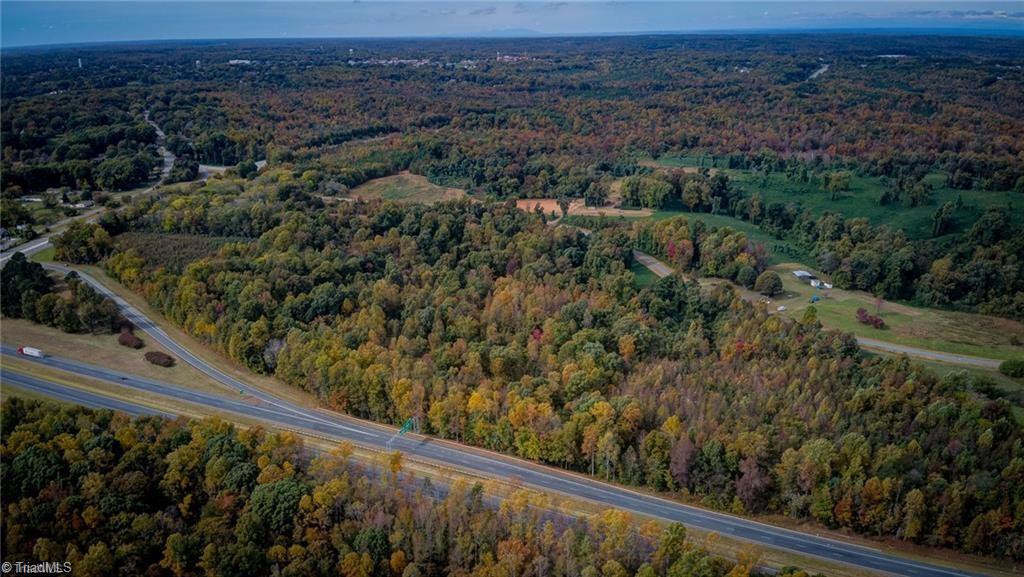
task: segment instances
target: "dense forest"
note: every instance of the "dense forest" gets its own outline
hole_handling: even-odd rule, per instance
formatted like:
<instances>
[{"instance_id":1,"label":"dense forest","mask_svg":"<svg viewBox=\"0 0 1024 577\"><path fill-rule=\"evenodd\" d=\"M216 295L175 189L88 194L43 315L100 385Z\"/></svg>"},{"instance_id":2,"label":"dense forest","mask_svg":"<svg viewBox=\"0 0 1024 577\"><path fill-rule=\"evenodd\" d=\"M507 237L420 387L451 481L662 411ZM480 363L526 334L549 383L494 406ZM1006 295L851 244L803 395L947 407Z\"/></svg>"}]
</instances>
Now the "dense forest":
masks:
<instances>
[{"instance_id":1,"label":"dense forest","mask_svg":"<svg viewBox=\"0 0 1024 577\"><path fill-rule=\"evenodd\" d=\"M254 174L257 159L292 167L302 177L293 184L312 194L336 195L374 178L408 170L483 198L584 198L598 204L608 197L609 184L621 178L622 203L653 207L669 205L735 216L802 245L839 287L867 290L885 298L1024 319L1024 220L1014 216L1012 200L1001 211L973 212L935 201L923 176L936 172L966 197L1024 191L1024 78L1021 43L1012 39L832 36L629 37L594 39L481 40L197 43L140 45L127 52L94 46L46 52L16 50L3 54L5 107L0 115L4 207L10 225L32 220L8 199L53 188L122 190L143 182L156 162L153 128L142 121L144 110L168 135L167 146L179 159L168 181L195 180L199 164L236 166L243 176ZM649 158L681 153L709 155L715 166L787 175L794 188L813 182L840 195L851 174L884 176L890 184L877 202L893 210L934 204L933 239L908 239L897 229L868 226L853 215L812 213L797 202L770 203L732 188L721 175L701 179L651 171ZM809 78L824 63L830 66L821 79Z\"/></svg>"},{"instance_id":2,"label":"dense forest","mask_svg":"<svg viewBox=\"0 0 1024 577\"><path fill-rule=\"evenodd\" d=\"M128 111L111 103L121 101L145 107L168 134L178 137L177 152L190 147L202 163L231 165L248 158L305 158L315 162L335 145L378 137L391 156L400 155L432 179L502 195L539 196L580 193L601 172L630 172L639 153L654 156L673 150L703 150L744 160L765 150L810 163L811 168L847 164L875 174L905 177L924 167L946 168L959 188L1012 190L1024 175L1020 153L1024 135L1019 42L1010 39L835 37L639 37L472 41L253 42L138 46L127 52L92 46L57 52L17 51L3 54L5 107L1 123L8 172L44 159L65 158L88 126L112 132ZM827 57L830 82L805 82ZM71 154L86 159L103 149ZM879 58L896 50L901 58ZM97 100L83 108L83 97Z\"/></svg>"},{"instance_id":3,"label":"dense forest","mask_svg":"<svg viewBox=\"0 0 1024 577\"><path fill-rule=\"evenodd\" d=\"M115 332L129 325L112 301L96 292L92 287L81 281L76 272L69 272L60 283L54 281L38 263L28 261L22 254L16 252L2 270L2 299L0 303L0 311L5 318L23 318L42 324L58 328L68 333L87 332L96 333Z\"/></svg>"},{"instance_id":4,"label":"dense forest","mask_svg":"<svg viewBox=\"0 0 1024 577\"><path fill-rule=\"evenodd\" d=\"M124 415L13 398L3 403L2 478L6 501L3 527L4 561L69 561L79 577L108 577L112 575L247 577L259 575L368 577L372 575L402 577L460 575L484 577L502 575L588 577L741 577L755 574L756 556L744 554L734 563L712 555L690 539L683 525L638 524L626 514L610 509L590 519L569 517L533 500L529 493L516 493L496 506L479 484L438 483L403 472L401 456L389 456L379 469L354 460L350 445L313 458L294 434L239 429L218 420L195 422L148 417L131 419ZM808 577L803 571L785 567L778 576Z\"/></svg>"},{"instance_id":5,"label":"dense forest","mask_svg":"<svg viewBox=\"0 0 1024 577\"><path fill-rule=\"evenodd\" d=\"M296 176L271 170L254 181L220 180L137 202L102 223L125 240L103 262L106 270L192 334L252 369L311 392L329 406L365 418L394 423L419 415L427 432L626 483L643 486L739 513L780 513L869 534L1016 558L1024 555L1021 479L1024 469L1022 430L1007 402L992 394L992 382L960 372L941 378L905 360L862 357L852 335L823 331L811 311L799 322L787 321L741 299L727 286L708 292L676 275L638 291L629 270L631 233L616 226L587 235L502 203L447 202L432 206L353 202L328 206L290 184ZM678 237L676 254L711 274L759 273L761 258L739 234L724 228L697 234L693 250L675 220L656 225L651 239ZM191 234L201 257L186 265L147 247L159 234L173 234L179 244ZM224 237L243 237L247 242L214 241Z\"/></svg>"},{"instance_id":6,"label":"dense forest","mask_svg":"<svg viewBox=\"0 0 1024 577\"><path fill-rule=\"evenodd\" d=\"M776 238L786 239L815 258L819 270L829 276L838 288L868 291L884 299L912 301L923 306L952 307L1024 320L1024 220L1011 213L1012 208L999 206L987 209L960 235L914 240L901 230L873 225L865 218L850 218L831 211L818 216L792 203L764 202L757 196L743 197L723 174L691 173L675 170L648 176L630 176L623 183L624 196L638 199L637 204L659 206L673 201L692 212L730 215L757 225ZM698 271L703 275L727 278L749 287L764 265L764 249L733 230L734 238L719 238L725 231L711 231L696 217L675 219L675 224L664 222L635 224L633 234L638 247L667 259L682 270L690 271L702 242L731 243L733 252L749 255L731 265L703 264ZM947 224L954 207L945 205L938 210L933 223L937 233ZM884 192L898 198L899 185ZM607 226L589 218L587 226Z\"/></svg>"},{"instance_id":7,"label":"dense forest","mask_svg":"<svg viewBox=\"0 0 1024 577\"><path fill-rule=\"evenodd\" d=\"M1024 429L990 379L963 371L940 377L907 359L864 356L852 335L823 330L812 306L800 321L781 318L724 286L707 290L677 274L638 288L630 269L634 247L654 253L689 275L722 277L769 294L777 288L766 248L738 229L704 224L702 214L736 218L804 252L837 286L922 304L1024 319L1024 44L1013 38L712 35L511 40L194 42L4 51L0 142L4 225L32 220L19 200L52 188L121 190L145 180L159 161L151 119L167 134L166 147L179 158L166 186L53 238L57 259L98 265L188 332L250 369L310 392L331 408L386 423L419 416L426 432L742 514L780 514L859 534L1024 560ZM4 518L5 545L22 555L74 551L106 560L121 554L156 574L244 574L274 566L295 574L441 574L453 563L466 573L495 574L497 564L531 561L513 573L719 575L732 569L695 548L658 558L656 539L609 537L598 529L552 520L552 545L533 541L538 512L507 520L466 491L433 503L422 500L414 483L380 510L367 505L383 490L340 467L349 482L338 488L306 466L281 436L234 431L221 424L177 424L61 412L61 432L45 431L39 408L13 403L5 420L4 481L26 500ZM48 322L43 299L81 320L74 278L61 304L40 271L14 258L4 273L4 314ZM923 236L859 216L804 205L796 191L824 190L837 202L865 177L882 183L871 209L934 213ZM690 213L627 224L596 217L582 229L516 209L514 199L543 198L601 206L613 198L628 209ZM466 198L429 205L356 200L350 189L403 170L467 192ZM413 535L454 507L471 507L445 535L469 540L473 526L487 527L483 542L416 543ZM88 528L59 542L22 533L34 514L56 527ZM155 532L167 541L158 550L138 551L114 541L127 531ZM124 503L97 489L108 484L152 500ZM77 482L43 487L28 471L55 472ZM198 182L200 163L227 167L227 175ZM608 564L620 542L631 543L627 563ZM700 157L699 166L666 167L659 160ZM764 200L769 181L794 200ZM725 171L739 171L762 185L742 185ZM25 468L16 474L8 450Z\"/></svg>"},{"instance_id":8,"label":"dense forest","mask_svg":"<svg viewBox=\"0 0 1024 577\"><path fill-rule=\"evenodd\" d=\"M157 131L144 121L139 111L126 110L118 96L97 91L82 103L80 95L56 95L50 98L5 103L2 116L3 166L3 188L5 196L14 197L55 188L82 190L125 190L144 182L160 161L155 148Z\"/></svg>"}]
</instances>

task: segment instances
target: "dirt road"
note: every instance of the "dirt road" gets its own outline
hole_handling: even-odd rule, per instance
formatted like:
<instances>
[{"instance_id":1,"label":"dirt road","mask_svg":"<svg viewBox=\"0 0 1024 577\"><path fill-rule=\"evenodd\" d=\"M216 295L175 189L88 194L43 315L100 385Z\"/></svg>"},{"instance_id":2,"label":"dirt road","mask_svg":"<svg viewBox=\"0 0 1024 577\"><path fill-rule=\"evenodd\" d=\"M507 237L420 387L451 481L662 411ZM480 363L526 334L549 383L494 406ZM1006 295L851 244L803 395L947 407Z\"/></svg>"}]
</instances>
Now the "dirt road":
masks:
<instances>
[{"instance_id":1,"label":"dirt road","mask_svg":"<svg viewBox=\"0 0 1024 577\"><path fill-rule=\"evenodd\" d=\"M867 349L897 354L903 354L920 359L993 370L997 370L1002 361L994 359L984 358L920 348L897 344L870 338L857 336L857 340L860 346ZM673 269L663 262L652 256L634 249L633 254L635 259L660 278L672 274Z\"/></svg>"}]
</instances>

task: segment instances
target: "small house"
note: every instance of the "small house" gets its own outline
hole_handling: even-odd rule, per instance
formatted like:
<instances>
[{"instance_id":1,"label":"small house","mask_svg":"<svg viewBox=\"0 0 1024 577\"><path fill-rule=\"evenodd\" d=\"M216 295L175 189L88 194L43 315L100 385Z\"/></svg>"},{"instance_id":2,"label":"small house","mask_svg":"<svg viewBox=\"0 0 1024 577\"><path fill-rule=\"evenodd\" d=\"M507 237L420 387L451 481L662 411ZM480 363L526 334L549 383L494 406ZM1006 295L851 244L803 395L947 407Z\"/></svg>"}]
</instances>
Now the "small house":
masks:
<instances>
[{"instance_id":1,"label":"small house","mask_svg":"<svg viewBox=\"0 0 1024 577\"><path fill-rule=\"evenodd\" d=\"M808 282L818 279L815 275L807 271L803 270L795 270L792 274L800 280L804 282Z\"/></svg>"}]
</instances>

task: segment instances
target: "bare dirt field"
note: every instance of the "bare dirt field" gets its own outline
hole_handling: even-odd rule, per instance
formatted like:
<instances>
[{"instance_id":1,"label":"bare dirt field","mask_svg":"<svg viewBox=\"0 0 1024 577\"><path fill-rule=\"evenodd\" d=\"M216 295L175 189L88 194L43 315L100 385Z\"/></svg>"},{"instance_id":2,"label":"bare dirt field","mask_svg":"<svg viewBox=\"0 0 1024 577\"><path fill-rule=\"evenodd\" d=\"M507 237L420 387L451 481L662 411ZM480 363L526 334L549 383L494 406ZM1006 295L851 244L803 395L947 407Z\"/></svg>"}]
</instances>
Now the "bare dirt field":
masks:
<instances>
[{"instance_id":1,"label":"bare dirt field","mask_svg":"<svg viewBox=\"0 0 1024 577\"><path fill-rule=\"evenodd\" d=\"M602 207L586 207L582 199L574 199L569 205L569 215L590 216L613 216L646 217L653 215L654 211L650 209L624 209L609 205ZM556 218L561 216L561 211L556 199L520 199L516 201L517 208L531 213L539 205L544 213L550 217L553 213Z\"/></svg>"}]
</instances>

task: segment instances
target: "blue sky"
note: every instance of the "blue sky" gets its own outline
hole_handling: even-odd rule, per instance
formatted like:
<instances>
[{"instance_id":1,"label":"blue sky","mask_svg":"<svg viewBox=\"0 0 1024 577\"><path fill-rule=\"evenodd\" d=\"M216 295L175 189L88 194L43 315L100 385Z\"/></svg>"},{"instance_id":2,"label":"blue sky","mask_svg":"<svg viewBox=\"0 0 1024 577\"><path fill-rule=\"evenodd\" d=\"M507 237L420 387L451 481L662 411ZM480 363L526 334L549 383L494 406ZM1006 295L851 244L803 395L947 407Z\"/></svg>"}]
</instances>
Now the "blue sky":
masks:
<instances>
[{"instance_id":1,"label":"blue sky","mask_svg":"<svg viewBox=\"0 0 1024 577\"><path fill-rule=\"evenodd\" d=\"M503 2L411 0L398 3L378 0L307 2L286 2L239 0L224 2L197 2L156 0L109 2L80 1L0 0L2 43L3 47L70 43L173 39L353 37L478 36L541 34L576 34L835 29L939 29L978 33L1024 34L1024 2L841 1L796 2L783 0L752 2L647 2L641 1L599 2L591 0Z\"/></svg>"}]
</instances>

